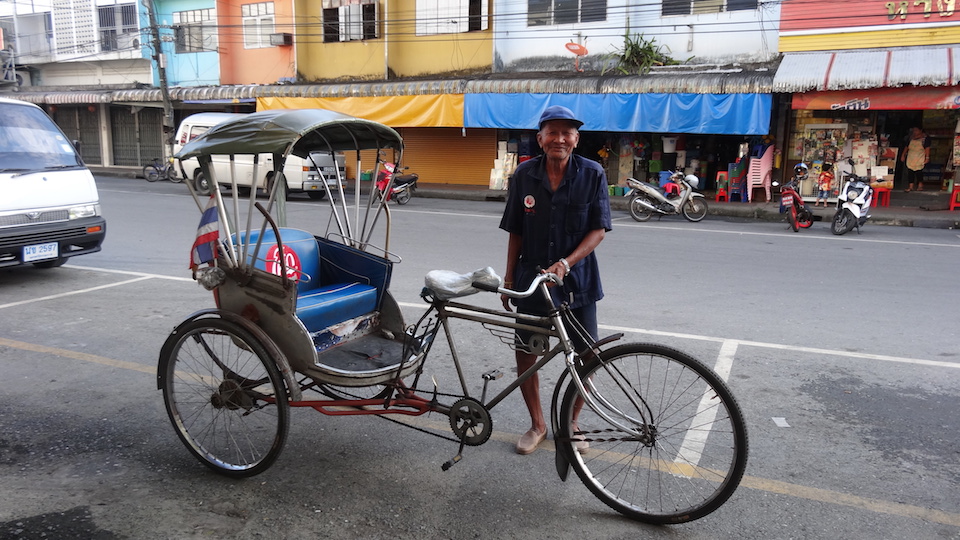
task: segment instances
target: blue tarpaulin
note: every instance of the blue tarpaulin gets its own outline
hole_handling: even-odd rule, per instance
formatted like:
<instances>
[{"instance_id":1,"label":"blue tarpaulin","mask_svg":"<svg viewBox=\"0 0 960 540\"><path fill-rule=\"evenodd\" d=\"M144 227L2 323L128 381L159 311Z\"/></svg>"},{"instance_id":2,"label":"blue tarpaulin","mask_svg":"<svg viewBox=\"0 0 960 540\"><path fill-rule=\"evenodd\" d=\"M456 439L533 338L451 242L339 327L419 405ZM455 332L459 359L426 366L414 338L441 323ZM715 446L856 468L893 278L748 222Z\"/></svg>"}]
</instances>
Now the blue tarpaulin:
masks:
<instances>
[{"instance_id":1,"label":"blue tarpaulin","mask_svg":"<svg viewBox=\"0 0 960 540\"><path fill-rule=\"evenodd\" d=\"M550 105L562 105L571 109L585 123L580 130L587 131L719 134L738 135L760 135L769 133L772 102L772 94L704 94L682 93L604 94L530 94L466 93L464 97L464 128L537 129L537 122L542 111Z\"/></svg>"}]
</instances>

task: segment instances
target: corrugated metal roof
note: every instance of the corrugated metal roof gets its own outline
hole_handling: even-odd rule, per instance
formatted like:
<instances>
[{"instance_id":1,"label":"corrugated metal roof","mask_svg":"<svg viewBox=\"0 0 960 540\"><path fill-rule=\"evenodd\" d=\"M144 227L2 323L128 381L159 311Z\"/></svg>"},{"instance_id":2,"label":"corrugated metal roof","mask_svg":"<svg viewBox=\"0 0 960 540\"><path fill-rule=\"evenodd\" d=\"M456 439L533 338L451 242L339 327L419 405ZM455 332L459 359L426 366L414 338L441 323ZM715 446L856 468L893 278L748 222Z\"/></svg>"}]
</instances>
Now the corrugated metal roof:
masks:
<instances>
[{"instance_id":1,"label":"corrugated metal roof","mask_svg":"<svg viewBox=\"0 0 960 540\"><path fill-rule=\"evenodd\" d=\"M653 73L641 76L575 76L565 77L554 74L531 74L528 78L519 73L515 78L468 79L292 85L243 85L196 87L175 87L168 90L173 101L203 101L252 99L260 97L363 97L476 93L578 93L591 94L614 93L771 93L773 85L773 70L703 68L694 71L661 73ZM13 92L10 97L40 104L139 103L158 103L163 100L159 88L146 88L91 92Z\"/></svg>"},{"instance_id":2,"label":"corrugated metal roof","mask_svg":"<svg viewBox=\"0 0 960 540\"><path fill-rule=\"evenodd\" d=\"M792 92L899 87L906 85L925 86L950 86L960 84L960 47L909 47L901 48L785 53L773 81L773 92Z\"/></svg>"}]
</instances>

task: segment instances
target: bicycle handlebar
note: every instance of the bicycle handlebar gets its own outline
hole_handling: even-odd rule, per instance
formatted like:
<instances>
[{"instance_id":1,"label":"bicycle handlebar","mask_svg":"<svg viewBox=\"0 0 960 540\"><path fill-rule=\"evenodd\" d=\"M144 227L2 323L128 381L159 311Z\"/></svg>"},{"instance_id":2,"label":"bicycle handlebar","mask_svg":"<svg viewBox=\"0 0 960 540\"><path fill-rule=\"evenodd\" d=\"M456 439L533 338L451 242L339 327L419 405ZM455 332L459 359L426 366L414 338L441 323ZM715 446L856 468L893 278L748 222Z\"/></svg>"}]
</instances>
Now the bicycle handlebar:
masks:
<instances>
[{"instance_id":1,"label":"bicycle handlebar","mask_svg":"<svg viewBox=\"0 0 960 540\"><path fill-rule=\"evenodd\" d=\"M555 283L559 285L563 284L562 280L556 274L550 273L541 273L535 277L528 289L525 291L516 291L501 287L496 287L482 282L476 281L472 282L472 286L478 289L491 292L498 292L512 298L525 298L532 295L542 283L547 282Z\"/></svg>"}]
</instances>

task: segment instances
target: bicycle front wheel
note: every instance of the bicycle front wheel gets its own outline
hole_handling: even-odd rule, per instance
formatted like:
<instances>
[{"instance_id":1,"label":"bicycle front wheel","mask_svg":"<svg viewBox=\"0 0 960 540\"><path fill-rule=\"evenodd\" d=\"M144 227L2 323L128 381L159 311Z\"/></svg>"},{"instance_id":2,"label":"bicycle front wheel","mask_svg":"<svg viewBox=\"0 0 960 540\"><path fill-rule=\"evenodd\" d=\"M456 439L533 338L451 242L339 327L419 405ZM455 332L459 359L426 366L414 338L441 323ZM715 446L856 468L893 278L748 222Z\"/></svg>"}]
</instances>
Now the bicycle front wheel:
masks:
<instances>
[{"instance_id":1,"label":"bicycle front wheel","mask_svg":"<svg viewBox=\"0 0 960 540\"><path fill-rule=\"evenodd\" d=\"M571 383L565 394L561 410L558 450L566 453L576 473L592 493L613 509L635 520L658 524L680 523L694 520L713 512L733 494L744 473L748 452L747 433L740 408L726 384L714 372L692 357L669 347L640 343L622 345L605 351L582 369L581 373L588 390L605 413L630 430L615 426L585 405L575 385Z\"/></svg>"},{"instance_id":2,"label":"bicycle front wheel","mask_svg":"<svg viewBox=\"0 0 960 540\"><path fill-rule=\"evenodd\" d=\"M207 466L222 474L233 477L249 477L264 471L274 462L281 452L288 430L289 407L284 383L273 360L261 343L239 325L220 319L197 319L182 325L168 338L161 351L159 371L166 409L179 437L191 453Z\"/></svg>"}]
</instances>

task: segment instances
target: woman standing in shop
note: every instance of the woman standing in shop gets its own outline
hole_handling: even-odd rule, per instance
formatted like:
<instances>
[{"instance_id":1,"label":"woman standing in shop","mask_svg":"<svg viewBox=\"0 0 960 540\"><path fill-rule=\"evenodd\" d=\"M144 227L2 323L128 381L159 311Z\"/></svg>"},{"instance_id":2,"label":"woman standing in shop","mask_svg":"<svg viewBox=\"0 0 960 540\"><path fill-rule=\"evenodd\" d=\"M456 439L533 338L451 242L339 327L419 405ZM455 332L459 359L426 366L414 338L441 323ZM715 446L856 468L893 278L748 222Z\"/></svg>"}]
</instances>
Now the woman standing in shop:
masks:
<instances>
[{"instance_id":1,"label":"woman standing in shop","mask_svg":"<svg viewBox=\"0 0 960 540\"><path fill-rule=\"evenodd\" d=\"M930 146L931 144L930 139L920 127L915 127L910 130L901 159L905 163L907 177L909 184L905 191L910 193L916 182L918 191L923 191L923 169L929 161Z\"/></svg>"}]
</instances>

